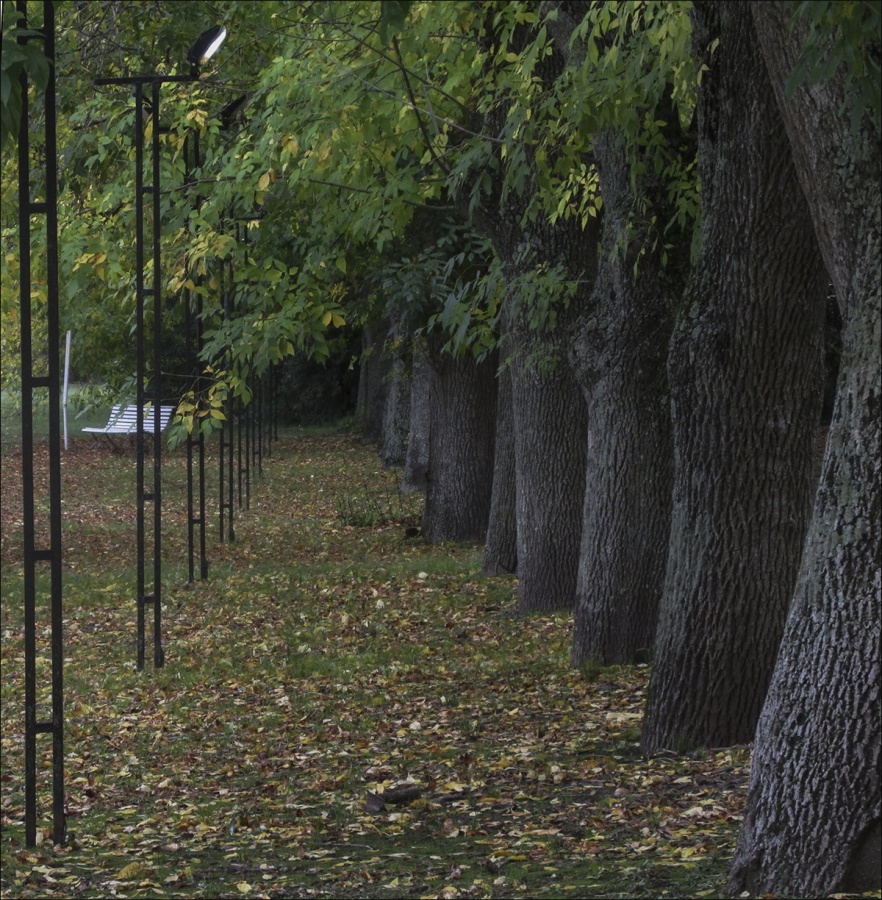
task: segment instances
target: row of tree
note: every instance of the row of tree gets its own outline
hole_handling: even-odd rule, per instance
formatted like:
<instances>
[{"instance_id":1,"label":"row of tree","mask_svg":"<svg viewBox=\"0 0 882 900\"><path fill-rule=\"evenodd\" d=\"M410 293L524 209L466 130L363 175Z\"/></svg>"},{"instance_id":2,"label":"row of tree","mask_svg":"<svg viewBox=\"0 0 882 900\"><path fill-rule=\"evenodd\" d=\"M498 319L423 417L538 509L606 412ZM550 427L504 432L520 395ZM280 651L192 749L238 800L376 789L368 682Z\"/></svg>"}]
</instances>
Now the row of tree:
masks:
<instances>
[{"instance_id":1,"label":"row of tree","mask_svg":"<svg viewBox=\"0 0 882 900\"><path fill-rule=\"evenodd\" d=\"M184 294L200 298L204 362L247 401L249 379L291 354L330 358L348 329L362 331L362 423L388 461L405 463L405 485L425 490L425 539L484 541L487 573L517 572L522 613L574 609L573 664L592 666L653 660L641 745L646 753L757 741L748 808L729 889L802 895L878 888L880 843L880 273L880 3L762 2L341 2L155 4L140 18L124 3L66 4L59 9L59 57L66 325L79 329L91 372L112 381L131 369L122 335L132 319L131 209L132 101L117 92L87 88L93 77L175 71L190 41L221 12L231 35L214 72L203 83L163 87L167 193L163 198L170 341ZM834 408L821 423L827 306L842 329ZM4 283L3 348L15 346ZM3 281L15 278L15 259L4 251ZM187 161L197 135L202 149L198 170ZM12 180L4 163L4 202Z\"/></svg>"}]
</instances>

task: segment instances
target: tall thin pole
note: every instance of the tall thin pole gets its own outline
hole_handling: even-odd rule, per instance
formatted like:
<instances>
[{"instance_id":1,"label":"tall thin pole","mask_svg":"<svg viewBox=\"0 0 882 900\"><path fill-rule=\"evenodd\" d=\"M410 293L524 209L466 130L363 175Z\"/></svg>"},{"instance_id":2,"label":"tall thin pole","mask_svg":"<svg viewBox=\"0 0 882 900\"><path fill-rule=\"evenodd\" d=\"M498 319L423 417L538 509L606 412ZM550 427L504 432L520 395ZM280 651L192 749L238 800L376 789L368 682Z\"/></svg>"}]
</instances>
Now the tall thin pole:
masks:
<instances>
[{"instance_id":1,"label":"tall thin pole","mask_svg":"<svg viewBox=\"0 0 882 900\"><path fill-rule=\"evenodd\" d=\"M31 201L31 186L28 84L26 72L21 75L22 104L19 137L19 159L20 319L21 325L23 536L24 540L25 708L25 840L29 848L37 844L37 785L36 736L40 733L52 734L53 842L60 845L66 841L64 776L63 627L62 588L60 384L56 110L55 81L54 11L51 2L43 2L43 27L30 37L42 38L50 72L45 93L45 200ZM31 298L31 238L32 216L46 214L47 376L34 374ZM49 388L49 546L37 550L35 507L33 419L34 389ZM38 719L36 677L36 564L42 560L50 563L51 674L52 720ZM26 20L26 0L18 0L17 9ZM19 38L23 44L29 37Z\"/></svg>"},{"instance_id":2,"label":"tall thin pole","mask_svg":"<svg viewBox=\"0 0 882 900\"><path fill-rule=\"evenodd\" d=\"M66 334L65 347L65 355L64 372L62 392L63 425L64 433L64 449L69 450L68 438L67 415L67 408L70 366L71 342L71 331L68 330Z\"/></svg>"},{"instance_id":3,"label":"tall thin pole","mask_svg":"<svg viewBox=\"0 0 882 900\"><path fill-rule=\"evenodd\" d=\"M200 579L208 578L208 563L206 554L205 483L205 441L201 428L196 439L190 431L187 436L187 498L188 520L188 581L194 583L196 575L196 527L198 526L198 540L200 560ZM199 375L199 356L202 340L202 300L200 291L184 290L186 326L185 327L188 351L194 377ZM185 190L190 193L195 187L193 181L200 169L200 146L198 129L194 128L186 136L184 146L185 178ZM202 198L197 193L191 199L196 209L200 209ZM195 272L190 274L194 279L198 277ZM198 481L198 501L197 496L197 477Z\"/></svg>"},{"instance_id":4,"label":"tall thin pole","mask_svg":"<svg viewBox=\"0 0 882 900\"><path fill-rule=\"evenodd\" d=\"M136 102L135 126L136 170L136 387L137 603L137 668L143 670L145 657L145 605L153 604L154 667L164 666L162 635L161 479L162 440L160 431L162 396L161 360L162 338L161 203L160 93L162 84L167 82L184 83L198 80L199 57L204 53L210 54L217 50L226 35L226 29L218 26L203 34L190 51L191 71L189 75L148 75L118 78L98 78L93 84L134 86ZM151 490L146 491L144 457L145 443L144 418L146 361L144 303L147 296L153 297L152 362L153 446L153 472ZM151 85L152 139L152 184L144 186L144 84ZM151 593L146 593L145 503L153 501L153 577ZM145 248L144 243L144 196L147 192L152 194L151 216L152 244L150 256L152 282L149 288L144 283ZM206 570L203 537L203 572Z\"/></svg>"},{"instance_id":5,"label":"tall thin pole","mask_svg":"<svg viewBox=\"0 0 882 900\"><path fill-rule=\"evenodd\" d=\"M142 671L145 661L145 594L146 590L145 567L145 474L144 452L145 448L144 419L145 394L144 389L145 366L144 325L144 304L147 293L144 283L144 195L147 190L144 184L144 159L143 84L135 83L135 181L136 253L136 467L137 590L137 668Z\"/></svg>"},{"instance_id":6,"label":"tall thin pole","mask_svg":"<svg viewBox=\"0 0 882 900\"><path fill-rule=\"evenodd\" d=\"M150 81L152 126L151 141L151 185L144 185L144 107L143 85L139 80L135 84L136 107L135 124L136 168L136 374L137 410L136 415L137 569L137 669L143 669L146 655L146 606L153 605L153 634L154 668L165 665L161 639L161 585L162 571L161 548L161 340L162 324L161 237L159 107L161 79ZM145 405L148 398L146 387L146 347L145 300L152 297L152 387L150 393L153 421L153 463L150 490L147 489L145 454L146 438L144 425ZM150 251L151 287L144 284L144 268L146 259L144 225L146 193L151 195L151 242ZM152 589L147 592L147 526L146 505L149 501L153 503L151 550L152 554Z\"/></svg>"},{"instance_id":7,"label":"tall thin pole","mask_svg":"<svg viewBox=\"0 0 882 900\"><path fill-rule=\"evenodd\" d=\"M153 298L153 407L152 411L154 419L153 436L153 622L154 668L161 668L164 664L164 652L162 646L162 558L161 553L162 503L162 441L160 425L162 394L161 365L162 361L162 287L161 264L161 198L160 97L161 81L155 80L152 84L153 127L152 132L152 218L153 257L152 274Z\"/></svg>"}]
</instances>

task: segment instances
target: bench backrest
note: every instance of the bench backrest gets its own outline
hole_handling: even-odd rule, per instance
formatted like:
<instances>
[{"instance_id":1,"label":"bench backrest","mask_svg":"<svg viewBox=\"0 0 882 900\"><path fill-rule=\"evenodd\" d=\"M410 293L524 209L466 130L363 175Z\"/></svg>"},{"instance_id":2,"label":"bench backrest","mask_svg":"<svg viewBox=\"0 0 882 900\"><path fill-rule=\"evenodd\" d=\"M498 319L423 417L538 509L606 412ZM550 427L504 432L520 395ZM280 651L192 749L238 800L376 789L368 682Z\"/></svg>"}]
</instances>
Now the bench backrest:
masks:
<instances>
[{"instance_id":1,"label":"bench backrest","mask_svg":"<svg viewBox=\"0 0 882 900\"><path fill-rule=\"evenodd\" d=\"M135 433L137 428L137 405L124 406L120 404L113 407L106 427L102 430L108 433L126 434ZM152 406L146 405L144 409L143 426L145 433L154 433L155 417L155 412ZM175 406L161 406L159 428L160 432L166 428L175 409Z\"/></svg>"}]
</instances>

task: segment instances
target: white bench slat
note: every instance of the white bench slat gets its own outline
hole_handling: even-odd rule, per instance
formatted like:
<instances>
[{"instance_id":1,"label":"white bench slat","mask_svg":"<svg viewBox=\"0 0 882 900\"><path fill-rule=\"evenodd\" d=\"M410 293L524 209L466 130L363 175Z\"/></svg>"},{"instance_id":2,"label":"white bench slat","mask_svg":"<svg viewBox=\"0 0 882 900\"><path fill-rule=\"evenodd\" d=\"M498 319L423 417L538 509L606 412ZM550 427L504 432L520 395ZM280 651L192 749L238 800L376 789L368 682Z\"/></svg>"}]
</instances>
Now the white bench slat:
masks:
<instances>
[{"instance_id":1,"label":"white bench slat","mask_svg":"<svg viewBox=\"0 0 882 900\"><path fill-rule=\"evenodd\" d=\"M98 434L135 434L137 429L137 405L124 406L119 404L113 406L107 424L102 427L83 427L80 431ZM143 429L145 433L153 434L155 430L155 413L152 406L144 406ZM160 406L160 413L159 432L165 430L175 409L175 406Z\"/></svg>"}]
</instances>

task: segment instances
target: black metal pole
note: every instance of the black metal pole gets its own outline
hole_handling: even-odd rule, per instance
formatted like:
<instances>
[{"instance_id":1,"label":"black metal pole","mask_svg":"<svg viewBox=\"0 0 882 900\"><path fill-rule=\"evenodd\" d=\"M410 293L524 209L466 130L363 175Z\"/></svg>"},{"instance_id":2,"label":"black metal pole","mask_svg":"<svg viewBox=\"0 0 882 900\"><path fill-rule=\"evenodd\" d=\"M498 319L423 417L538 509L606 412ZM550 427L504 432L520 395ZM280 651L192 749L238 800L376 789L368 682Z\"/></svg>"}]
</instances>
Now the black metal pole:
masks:
<instances>
[{"instance_id":1,"label":"black metal pole","mask_svg":"<svg viewBox=\"0 0 882 900\"><path fill-rule=\"evenodd\" d=\"M52 2L43 2L44 49L52 71L46 90L46 190L47 240L47 326L48 330L50 518L51 619L53 772L53 842L58 845L66 842L64 773L63 616L62 589L61 430L60 324L59 311L57 140L54 7Z\"/></svg>"},{"instance_id":2,"label":"black metal pole","mask_svg":"<svg viewBox=\"0 0 882 900\"><path fill-rule=\"evenodd\" d=\"M198 58L201 52L215 52L227 31L219 26L206 32L192 49L191 70L190 75L148 75L131 77L95 79L95 85L134 86L136 101L135 132L136 162L136 377L137 409L136 413L137 503L137 592L138 598L137 668L143 670L145 653L145 604L153 603L154 666L158 668L164 665L162 637L161 478L162 443L160 430L162 394L161 364L162 328L161 228L160 135L160 94L162 83L198 81ZM153 434L153 479L150 493L145 491L144 464L145 435L144 431L145 365L144 303L147 296L153 297L153 383L152 396L154 421ZM143 146L144 142L143 87L148 83L151 87L152 121L152 184L148 187L143 184ZM152 286L148 289L144 283L144 193L152 193ZM152 594L146 594L145 556L145 504L153 500L153 575ZM207 573L202 532L202 570ZM204 489L204 465L200 463L201 485Z\"/></svg>"},{"instance_id":3,"label":"black metal pole","mask_svg":"<svg viewBox=\"0 0 882 900\"><path fill-rule=\"evenodd\" d=\"M227 504L228 512L228 535L231 542L235 541L234 518L234 458L233 454L234 440L234 418L235 400L231 395L228 399L227 407L228 453L228 468L227 472L228 492ZM225 314L228 320L232 318L233 294L233 262L225 263L226 271L225 281L226 285L225 306ZM231 366L233 360L229 359L227 364Z\"/></svg>"},{"instance_id":4,"label":"black metal pole","mask_svg":"<svg viewBox=\"0 0 882 900\"><path fill-rule=\"evenodd\" d=\"M254 396L245 409L245 509L251 509L251 427L254 420Z\"/></svg>"},{"instance_id":5,"label":"black metal pole","mask_svg":"<svg viewBox=\"0 0 882 900\"><path fill-rule=\"evenodd\" d=\"M218 455L219 459L218 480L219 502L219 538L222 544L225 540L226 516L225 489L225 474L226 468L225 459L227 422L222 420L219 435ZM225 265L221 261L220 271L221 316L225 316L226 304Z\"/></svg>"},{"instance_id":6,"label":"black metal pole","mask_svg":"<svg viewBox=\"0 0 882 900\"><path fill-rule=\"evenodd\" d=\"M264 410L264 387L265 375L262 374L257 381L257 402L256 411L254 449L258 476L262 476L263 472L262 467L263 450Z\"/></svg>"},{"instance_id":7,"label":"black metal pole","mask_svg":"<svg viewBox=\"0 0 882 900\"><path fill-rule=\"evenodd\" d=\"M199 482L199 517L200 571L202 579L208 579L209 567L206 549L206 499L205 438L200 429L197 448ZM203 307L202 294L197 291L196 300L196 341L197 353L201 349L202 339L202 319ZM194 168L201 173L201 158L199 132L197 128L193 131L194 141ZM202 197L197 198L197 208L201 208Z\"/></svg>"},{"instance_id":8,"label":"black metal pole","mask_svg":"<svg viewBox=\"0 0 882 900\"><path fill-rule=\"evenodd\" d=\"M194 454L195 442L192 432L188 432L186 442L187 478L187 535L188 557L188 582L192 584L195 580L195 527L198 523L195 511L194 472ZM183 291L184 303L186 350L193 376L198 375L198 344L195 333L195 326L192 305L194 301L194 294L186 286ZM183 148L184 170L184 188L188 193L191 189L191 181L194 176L195 164L190 154L194 149L194 132L190 131L185 137Z\"/></svg>"},{"instance_id":9,"label":"black metal pole","mask_svg":"<svg viewBox=\"0 0 882 900\"><path fill-rule=\"evenodd\" d=\"M224 411L225 415L219 434L219 489L220 541L224 541L226 537L231 543L235 538L233 521L234 515L234 442L233 438L234 400L233 396L228 396ZM222 314L226 320L231 317L232 307L232 263L222 262L220 267L221 281ZM231 365L231 360L227 358L227 368Z\"/></svg>"},{"instance_id":10,"label":"black metal pole","mask_svg":"<svg viewBox=\"0 0 882 900\"><path fill-rule=\"evenodd\" d=\"M21 112L18 153L19 173L20 311L21 336L22 427L23 534L24 544L24 640L25 662L25 835L27 846L35 846L37 801L36 750L37 718L36 701L36 599L34 472L32 372L33 355L31 310L30 167L28 76L23 72L21 76ZM26 2L18 0L18 11L26 15Z\"/></svg>"},{"instance_id":11,"label":"black metal pole","mask_svg":"<svg viewBox=\"0 0 882 900\"><path fill-rule=\"evenodd\" d=\"M187 489L188 511L188 578L191 583L195 580L196 530L197 525L199 531L200 579L208 578L208 564L206 552L206 525L205 440L200 428L199 434L194 438L192 432L187 435ZM186 333L193 374L199 376L199 355L202 339L201 321L202 317L202 298L200 292L186 289L185 295ZM201 167L199 132L194 128L186 136L184 148L185 170L185 186L188 191L193 189L193 179L197 177ZM201 208L201 198L198 194L192 199L197 210ZM192 278L198 277L192 272Z\"/></svg>"},{"instance_id":12,"label":"black metal pole","mask_svg":"<svg viewBox=\"0 0 882 900\"><path fill-rule=\"evenodd\" d=\"M57 200L57 169L54 14L52 2L43 2L43 29L31 29L44 43L44 52L49 62L49 77L45 91L45 201L31 201L28 84L26 72L21 75L22 103L19 136L19 205L21 360L22 383L22 449L25 654L25 843L31 848L37 844L37 793L36 734L52 734L53 776L53 843L62 845L66 841L64 774L63 625L61 515L60 354ZM34 375L31 299L31 218L37 214L46 214L47 341L48 375ZM41 386L49 389L49 548L37 549L34 494L33 391ZM37 712L36 669L36 562L50 562L51 682L52 710L51 720L40 721ZM19 0L16 7L26 21L27 3ZM30 38L19 38L22 44Z\"/></svg>"},{"instance_id":13,"label":"black metal pole","mask_svg":"<svg viewBox=\"0 0 882 900\"><path fill-rule=\"evenodd\" d=\"M144 402L145 355L144 338L144 304L147 293L144 283L144 195L146 191L143 174L143 149L144 136L143 107L143 84L135 83L135 205L136 227L135 231L136 273L136 461L137 601L137 670L143 670L145 661L145 556L145 465Z\"/></svg>"},{"instance_id":14,"label":"black metal pole","mask_svg":"<svg viewBox=\"0 0 882 900\"><path fill-rule=\"evenodd\" d=\"M245 409L242 399L236 399L233 404L237 427L236 437L237 451L237 492L238 508L243 509L245 494L245 470L244 437L243 420L245 416Z\"/></svg>"},{"instance_id":15,"label":"black metal pole","mask_svg":"<svg viewBox=\"0 0 882 900\"><path fill-rule=\"evenodd\" d=\"M162 646L162 556L161 552L162 522L162 441L160 425L162 394L161 365L162 361L162 295L161 258L161 199L160 96L161 82L157 79L152 85L153 128L152 133L152 222L153 254L152 277L153 299L153 418L153 588L152 592L153 624L154 668L161 668L164 664L164 652Z\"/></svg>"}]
</instances>

